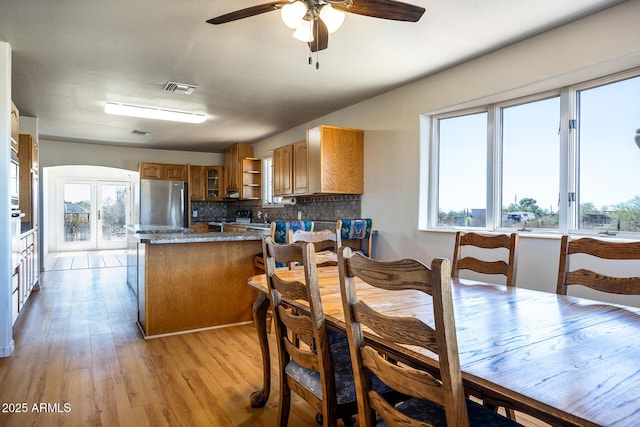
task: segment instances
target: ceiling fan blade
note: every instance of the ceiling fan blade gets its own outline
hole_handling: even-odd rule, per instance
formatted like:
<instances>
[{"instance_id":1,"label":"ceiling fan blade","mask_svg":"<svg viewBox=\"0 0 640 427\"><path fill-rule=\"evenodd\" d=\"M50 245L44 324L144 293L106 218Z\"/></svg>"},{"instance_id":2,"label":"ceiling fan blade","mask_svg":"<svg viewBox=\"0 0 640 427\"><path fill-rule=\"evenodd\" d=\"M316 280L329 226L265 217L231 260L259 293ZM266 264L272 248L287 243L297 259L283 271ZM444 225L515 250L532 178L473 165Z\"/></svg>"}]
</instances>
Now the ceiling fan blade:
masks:
<instances>
[{"instance_id":1,"label":"ceiling fan blade","mask_svg":"<svg viewBox=\"0 0 640 427\"><path fill-rule=\"evenodd\" d=\"M384 19L413 22L417 22L422 16L426 9L421 7L393 0L354 0L351 7L342 6L338 3L331 4L335 8L347 12L372 17Z\"/></svg>"},{"instance_id":2,"label":"ceiling fan blade","mask_svg":"<svg viewBox=\"0 0 640 427\"><path fill-rule=\"evenodd\" d=\"M284 5L290 2L287 1L278 1L258 5L243 9L232 12L212 18L205 22L216 25L233 21L280 9Z\"/></svg>"},{"instance_id":3,"label":"ceiling fan blade","mask_svg":"<svg viewBox=\"0 0 640 427\"><path fill-rule=\"evenodd\" d=\"M313 34L314 40L308 43L309 47L312 52L316 52L322 50L327 49L328 45L328 37L329 33L326 24L320 19L315 19L313 27Z\"/></svg>"}]
</instances>

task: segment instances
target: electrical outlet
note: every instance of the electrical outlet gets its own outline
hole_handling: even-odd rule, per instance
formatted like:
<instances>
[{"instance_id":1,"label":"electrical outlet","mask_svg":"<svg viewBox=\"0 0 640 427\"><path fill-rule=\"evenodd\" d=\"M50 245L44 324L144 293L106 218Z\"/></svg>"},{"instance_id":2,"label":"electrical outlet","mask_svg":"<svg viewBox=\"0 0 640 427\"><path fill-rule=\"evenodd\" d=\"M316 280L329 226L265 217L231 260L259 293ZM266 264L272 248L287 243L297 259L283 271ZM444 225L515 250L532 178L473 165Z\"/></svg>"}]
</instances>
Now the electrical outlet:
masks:
<instances>
[{"instance_id":1,"label":"electrical outlet","mask_svg":"<svg viewBox=\"0 0 640 427\"><path fill-rule=\"evenodd\" d=\"M198 217L198 212L199 211L195 210L193 211L192 212L192 216L194 217Z\"/></svg>"}]
</instances>

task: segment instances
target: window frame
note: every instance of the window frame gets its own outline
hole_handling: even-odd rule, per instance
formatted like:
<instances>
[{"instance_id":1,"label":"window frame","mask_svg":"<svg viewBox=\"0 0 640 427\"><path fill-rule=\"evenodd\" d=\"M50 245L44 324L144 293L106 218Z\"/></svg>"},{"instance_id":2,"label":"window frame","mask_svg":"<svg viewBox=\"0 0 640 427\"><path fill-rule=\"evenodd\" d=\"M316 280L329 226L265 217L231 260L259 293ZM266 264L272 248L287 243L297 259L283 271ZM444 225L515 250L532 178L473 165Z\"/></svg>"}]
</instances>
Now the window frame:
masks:
<instances>
[{"instance_id":1,"label":"window frame","mask_svg":"<svg viewBox=\"0 0 640 427\"><path fill-rule=\"evenodd\" d=\"M430 231L483 230L489 232L526 232L545 235L576 234L597 236L599 231L579 228L580 191L579 182L579 125L574 129L570 127L571 120L578 121L578 92L633 78L640 78L640 67L630 70L555 89L518 97L496 101L488 98L479 101L479 105L468 107L454 107L426 113L420 115L420 139L421 143L418 229ZM558 208L558 227L553 229L538 228L528 229L517 229L501 226L502 197L502 108L548 99L554 97L559 97L560 104L559 121L559 177L558 188L560 200ZM487 198L486 227L477 227L438 225L439 201L439 136L439 120L473 114L487 111ZM631 237L638 238L640 231L620 231L607 237ZM570 193L575 194L575 199L571 200Z\"/></svg>"},{"instance_id":2,"label":"window frame","mask_svg":"<svg viewBox=\"0 0 640 427\"><path fill-rule=\"evenodd\" d=\"M261 208L273 208L284 207L282 201L282 197L277 196L273 196L273 157L269 156L261 159L262 161L262 193Z\"/></svg>"}]
</instances>

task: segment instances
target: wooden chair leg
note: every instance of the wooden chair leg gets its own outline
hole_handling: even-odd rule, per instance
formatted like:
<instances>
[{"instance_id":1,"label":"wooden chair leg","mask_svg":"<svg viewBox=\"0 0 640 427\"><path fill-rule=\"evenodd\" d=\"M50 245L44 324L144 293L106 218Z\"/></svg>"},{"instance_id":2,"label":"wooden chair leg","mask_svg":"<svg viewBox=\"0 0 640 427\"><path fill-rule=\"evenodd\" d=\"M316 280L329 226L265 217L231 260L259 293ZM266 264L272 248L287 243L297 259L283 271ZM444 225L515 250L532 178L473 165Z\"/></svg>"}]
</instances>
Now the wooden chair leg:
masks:
<instances>
[{"instance_id":1,"label":"wooden chair leg","mask_svg":"<svg viewBox=\"0 0 640 427\"><path fill-rule=\"evenodd\" d=\"M286 383L286 379L280 381L280 402L278 411L279 419L279 427L287 427L288 423L290 409L291 397L291 391Z\"/></svg>"}]
</instances>

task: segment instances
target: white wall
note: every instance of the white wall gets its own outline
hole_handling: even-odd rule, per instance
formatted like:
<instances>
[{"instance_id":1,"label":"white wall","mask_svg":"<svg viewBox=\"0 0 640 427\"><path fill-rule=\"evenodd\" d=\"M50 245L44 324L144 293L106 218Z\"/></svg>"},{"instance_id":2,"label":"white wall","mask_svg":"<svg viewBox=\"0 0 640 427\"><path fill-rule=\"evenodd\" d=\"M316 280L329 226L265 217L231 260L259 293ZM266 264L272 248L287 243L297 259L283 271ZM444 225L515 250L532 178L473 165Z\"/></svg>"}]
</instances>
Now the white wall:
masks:
<instances>
[{"instance_id":1,"label":"white wall","mask_svg":"<svg viewBox=\"0 0 640 427\"><path fill-rule=\"evenodd\" d=\"M9 44L0 41L0 179L0 212L4 213L0 217L0 357L10 356L14 349L14 342L12 337L11 306L12 284L11 257L10 220L8 214L10 210L9 202L10 198L9 175L10 150L11 78L11 48Z\"/></svg>"},{"instance_id":2,"label":"white wall","mask_svg":"<svg viewBox=\"0 0 640 427\"><path fill-rule=\"evenodd\" d=\"M138 162L149 162L202 165L224 165L225 161L224 153L208 153L165 150L157 150L141 148L119 147L115 148L107 145L65 142L41 139L39 148L41 167L71 165L87 165L104 166L134 171L138 171Z\"/></svg>"},{"instance_id":3,"label":"white wall","mask_svg":"<svg viewBox=\"0 0 640 427\"><path fill-rule=\"evenodd\" d=\"M272 149L304 138L306 129L321 124L365 129L365 193L362 200L362 216L373 218L379 233L376 250L377 256L384 259L412 257L428 262L435 256L451 258L453 254L453 233L418 231L418 215L420 139L420 114L463 105L467 106L539 92L640 66L640 1L630 1L562 27L508 47L371 99L309 122L260 142L255 147L256 157L266 157ZM559 238L522 236L518 263L517 286L554 292L558 268ZM640 306L640 297L603 296L602 299Z\"/></svg>"}]
</instances>

